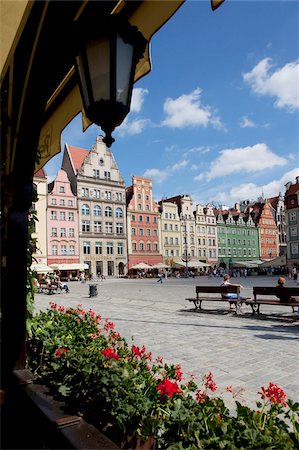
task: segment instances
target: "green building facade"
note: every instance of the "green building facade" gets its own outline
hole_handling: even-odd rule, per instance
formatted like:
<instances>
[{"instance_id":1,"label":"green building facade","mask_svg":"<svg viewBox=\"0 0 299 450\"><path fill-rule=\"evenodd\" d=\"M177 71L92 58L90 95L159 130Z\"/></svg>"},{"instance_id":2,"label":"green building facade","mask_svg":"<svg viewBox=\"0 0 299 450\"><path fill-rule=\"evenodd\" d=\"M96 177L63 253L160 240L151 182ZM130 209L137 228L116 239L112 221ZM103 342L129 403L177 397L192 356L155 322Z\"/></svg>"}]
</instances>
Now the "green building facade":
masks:
<instances>
[{"instance_id":1,"label":"green building facade","mask_svg":"<svg viewBox=\"0 0 299 450\"><path fill-rule=\"evenodd\" d=\"M258 229L249 213L244 213L237 210L232 209L228 210L215 210L217 225L218 249L218 265L228 268L234 267L234 263L239 263L243 261L257 261L260 259L259 248L259 236Z\"/></svg>"}]
</instances>

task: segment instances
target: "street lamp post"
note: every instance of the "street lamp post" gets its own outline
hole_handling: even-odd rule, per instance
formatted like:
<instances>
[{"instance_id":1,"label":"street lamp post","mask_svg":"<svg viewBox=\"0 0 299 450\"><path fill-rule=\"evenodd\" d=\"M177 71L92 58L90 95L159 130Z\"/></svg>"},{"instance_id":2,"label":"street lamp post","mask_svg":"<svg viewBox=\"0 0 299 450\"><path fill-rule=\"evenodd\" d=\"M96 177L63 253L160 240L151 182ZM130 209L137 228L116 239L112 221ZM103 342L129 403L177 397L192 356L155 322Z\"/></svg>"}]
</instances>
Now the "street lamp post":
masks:
<instances>
[{"instance_id":1,"label":"street lamp post","mask_svg":"<svg viewBox=\"0 0 299 450\"><path fill-rule=\"evenodd\" d=\"M182 261L185 262L186 266L185 264L185 276L187 279L188 275L188 262L190 262L191 258L190 254L188 254L187 249L186 247L184 254L184 258L182 258Z\"/></svg>"}]
</instances>

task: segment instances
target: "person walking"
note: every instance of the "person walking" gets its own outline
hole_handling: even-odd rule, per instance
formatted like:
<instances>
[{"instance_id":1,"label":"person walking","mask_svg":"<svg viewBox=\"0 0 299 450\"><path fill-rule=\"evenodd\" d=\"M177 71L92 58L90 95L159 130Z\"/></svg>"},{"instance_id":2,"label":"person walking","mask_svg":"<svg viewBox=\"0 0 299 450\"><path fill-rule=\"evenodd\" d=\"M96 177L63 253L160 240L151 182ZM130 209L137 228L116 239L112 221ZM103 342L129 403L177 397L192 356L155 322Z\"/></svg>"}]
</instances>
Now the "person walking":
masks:
<instances>
[{"instance_id":1,"label":"person walking","mask_svg":"<svg viewBox=\"0 0 299 450\"><path fill-rule=\"evenodd\" d=\"M162 273L158 273L158 278L157 282L160 282L162 285L163 281L163 274Z\"/></svg>"}]
</instances>

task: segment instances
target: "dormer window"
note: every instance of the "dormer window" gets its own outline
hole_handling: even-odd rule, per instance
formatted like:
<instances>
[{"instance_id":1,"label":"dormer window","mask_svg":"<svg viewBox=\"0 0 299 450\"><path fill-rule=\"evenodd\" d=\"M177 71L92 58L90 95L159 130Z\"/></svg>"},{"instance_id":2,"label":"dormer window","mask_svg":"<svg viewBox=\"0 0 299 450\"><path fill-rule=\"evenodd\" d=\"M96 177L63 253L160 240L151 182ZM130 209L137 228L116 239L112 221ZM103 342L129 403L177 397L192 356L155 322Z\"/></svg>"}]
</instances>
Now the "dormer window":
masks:
<instances>
[{"instance_id":1,"label":"dormer window","mask_svg":"<svg viewBox=\"0 0 299 450\"><path fill-rule=\"evenodd\" d=\"M99 161L99 165L103 166L104 165L104 161L103 158L100 158Z\"/></svg>"}]
</instances>

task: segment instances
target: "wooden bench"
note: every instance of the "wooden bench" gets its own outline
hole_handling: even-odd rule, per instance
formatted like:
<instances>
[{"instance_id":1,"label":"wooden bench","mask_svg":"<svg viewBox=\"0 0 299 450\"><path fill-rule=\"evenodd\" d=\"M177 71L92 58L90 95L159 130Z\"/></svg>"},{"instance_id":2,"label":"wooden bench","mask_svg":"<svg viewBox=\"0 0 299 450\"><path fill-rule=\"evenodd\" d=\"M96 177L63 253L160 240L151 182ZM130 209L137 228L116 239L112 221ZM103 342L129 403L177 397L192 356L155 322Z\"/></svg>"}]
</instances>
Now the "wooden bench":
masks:
<instances>
[{"instance_id":1,"label":"wooden bench","mask_svg":"<svg viewBox=\"0 0 299 450\"><path fill-rule=\"evenodd\" d=\"M41 283L38 289L39 292L42 293L46 293L50 295L54 293L54 292L57 293L58 288L58 284L56 283L51 283L50 285L46 283Z\"/></svg>"},{"instance_id":2,"label":"wooden bench","mask_svg":"<svg viewBox=\"0 0 299 450\"><path fill-rule=\"evenodd\" d=\"M196 297L190 298L186 298L189 302L193 302L196 309L202 310L201 306L203 301L215 301L220 302L222 301L229 302L230 306L235 305L235 313L237 314L238 309L240 308L245 299L240 296L240 286L235 286L229 285L231 286L196 286ZM225 298L223 297L228 294L236 294L238 298ZM208 296L205 294L218 294L218 296Z\"/></svg>"},{"instance_id":3,"label":"wooden bench","mask_svg":"<svg viewBox=\"0 0 299 450\"><path fill-rule=\"evenodd\" d=\"M293 300L282 301L278 298L282 293L285 298L290 298L295 296L299 298L299 287L282 287L284 288L276 287L259 287L253 286L253 294L254 298L250 300L245 300L245 304L251 306L253 314L257 313L258 315L260 312L260 305L268 305L285 306L292 307L293 312L295 312L295 307L299 307L299 301ZM260 298L266 296L270 297L272 298Z\"/></svg>"}]
</instances>

